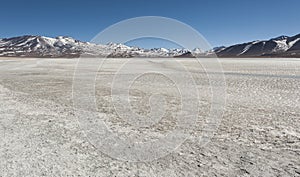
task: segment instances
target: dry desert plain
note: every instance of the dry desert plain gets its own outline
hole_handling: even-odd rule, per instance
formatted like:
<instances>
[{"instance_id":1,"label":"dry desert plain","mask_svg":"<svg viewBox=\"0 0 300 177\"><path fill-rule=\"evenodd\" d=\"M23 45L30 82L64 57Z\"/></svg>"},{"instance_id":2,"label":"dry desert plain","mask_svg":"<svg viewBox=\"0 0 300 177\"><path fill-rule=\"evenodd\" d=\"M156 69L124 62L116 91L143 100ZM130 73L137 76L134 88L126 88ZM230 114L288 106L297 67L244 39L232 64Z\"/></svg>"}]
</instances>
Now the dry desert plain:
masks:
<instances>
[{"instance_id":1,"label":"dry desert plain","mask_svg":"<svg viewBox=\"0 0 300 177\"><path fill-rule=\"evenodd\" d=\"M137 78L129 89L131 109L138 115L146 115L153 111L149 105L149 99L152 93L159 93L165 96L165 112L161 119L151 126L141 127L133 127L115 111L111 94L111 88L116 80L116 91L121 86L127 84L126 75L134 74L142 68L151 71L151 69L167 71L176 77L182 75L182 70L172 63L176 62L183 65L193 78L199 95L197 99L199 109L196 122L189 131L190 136L171 152L161 157L154 158L148 161L135 161L115 158L92 144L82 128L74 109L73 87L74 73L78 59L16 58L0 58L0 176L142 176L240 176L300 176L300 59L284 58L275 58L219 59L224 71L216 71L209 73L216 77L224 76L225 80L226 101L218 127L210 141L204 147L199 140L206 117L210 114L212 96L220 96L212 94L208 77L204 68L194 59L108 59L103 64L97 72L95 80L95 102L99 116L112 131L122 137L130 136L145 141L163 136L176 127L176 113L180 108L180 93L170 78L156 73L145 74ZM131 66L118 73L119 79L114 80L117 71L129 60L131 60ZM209 64L212 59L200 59L204 63ZM89 70L88 66L84 69Z\"/></svg>"}]
</instances>

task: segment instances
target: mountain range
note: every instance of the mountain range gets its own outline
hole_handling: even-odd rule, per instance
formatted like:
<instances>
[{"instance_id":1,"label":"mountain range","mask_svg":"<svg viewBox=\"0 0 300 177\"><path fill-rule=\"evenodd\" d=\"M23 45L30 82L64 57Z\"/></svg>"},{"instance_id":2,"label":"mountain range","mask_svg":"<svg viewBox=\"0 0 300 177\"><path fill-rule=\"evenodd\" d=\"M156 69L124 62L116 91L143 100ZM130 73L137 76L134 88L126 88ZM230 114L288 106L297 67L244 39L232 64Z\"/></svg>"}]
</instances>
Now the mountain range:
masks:
<instances>
[{"instance_id":1,"label":"mountain range","mask_svg":"<svg viewBox=\"0 0 300 177\"><path fill-rule=\"evenodd\" d=\"M218 56L219 57L300 57L300 34L290 37L286 36L282 36L268 40L259 41L255 41L242 44L239 44L228 47L221 47L214 51Z\"/></svg>"},{"instance_id":2,"label":"mountain range","mask_svg":"<svg viewBox=\"0 0 300 177\"><path fill-rule=\"evenodd\" d=\"M54 38L30 35L8 38L0 39L0 57L45 57L58 58L63 57L74 58L82 56L89 57L118 57L122 58L137 57L211 57L216 55L219 57L300 57L300 34L290 37L282 36L268 40L255 41L241 44L234 45L227 47L224 46L215 48L209 51L203 51L198 48L192 50L184 49L167 49L163 48L143 49L143 48L127 46L123 44L107 43L109 44L95 44L87 42L83 42L69 37L61 36Z\"/></svg>"}]
</instances>

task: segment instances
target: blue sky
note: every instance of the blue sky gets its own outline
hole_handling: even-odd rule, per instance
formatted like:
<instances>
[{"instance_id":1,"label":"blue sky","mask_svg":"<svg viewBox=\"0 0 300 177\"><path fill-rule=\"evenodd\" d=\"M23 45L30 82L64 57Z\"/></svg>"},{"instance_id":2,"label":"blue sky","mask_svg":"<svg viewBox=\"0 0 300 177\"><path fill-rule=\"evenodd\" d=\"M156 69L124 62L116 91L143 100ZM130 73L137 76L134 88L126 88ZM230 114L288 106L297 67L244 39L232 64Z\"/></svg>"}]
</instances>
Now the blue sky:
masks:
<instances>
[{"instance_id":1,"label":"blue sky","mask_svg":"<svg viewBox=\"0 0 300 177\"><path fill-rule=\"evenodd\" d=\"M266 39L282 35L294 35L300 33L300 14L299 10L300 4L300 0L194 0L179 1L175 0L84 0L80 1L74 0L70 1L56 0L12 0L1 2L0 18L0 38L16 36L27 34L42 35L53 37L61 35L66 36L71 36L77 39L85 41L89 41L102 30L115 23L126 19L141 16L161 16L173 18L183 22L191 26L200 32L209 42L213 46L227 45L243 42L252 41L258 39ZM166 47L167 42L162 43L154 40L147 42L137 41L136 44L146 47L152 45L163 45L158 47Z\"/></svg>"}]
</instances>

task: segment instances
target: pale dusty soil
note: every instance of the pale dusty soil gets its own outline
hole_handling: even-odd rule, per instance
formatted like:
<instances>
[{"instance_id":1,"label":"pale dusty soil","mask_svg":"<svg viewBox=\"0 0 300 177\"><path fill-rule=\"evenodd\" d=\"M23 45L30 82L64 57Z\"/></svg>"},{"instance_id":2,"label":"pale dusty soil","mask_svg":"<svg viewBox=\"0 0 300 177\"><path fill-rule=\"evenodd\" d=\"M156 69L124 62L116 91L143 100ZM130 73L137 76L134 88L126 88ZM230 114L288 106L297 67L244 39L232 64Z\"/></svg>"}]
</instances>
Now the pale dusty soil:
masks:
<instances>
[{"instance_id":1,"label":"pale dusty soil","mask_svg":"<svg viewBox=\"0 0 300 177\"><path fill-rule=\"evenodd\" d=\"M226 103L222 119L218 129L210 143L203 147L198 141L205 118L209 113L211 95L208 78L203 69L198 63L190 59L180 59L179 62L186 66L194 78L200 94L198 120L191 132L190 138L174 151L168 155L149 162L131 162L117 160L103 153L89 142L79 124L74 112L72 98L72 85L74 70L77 60L73 59L35 59L1 58L0 63L0 176L160 176L280 176L300 176L300 60L294 59L221 59L226 81ZM105 121L108 127L122 136L136 136L140 138L153 138L152 136L162 136L176 125L174 114L180 109L177 89L173 88L172 82L161 76L153 75L146 75L135 83L130 91L132 98L132 108L137 114L146 115L149 111L149 93L162 91L168 104L166 113L161 121L151 128L133 128L115 113L110 96L113 75L126 60L122 59L110 59L98 73L96 80L96 102L99 113L106 116ZM154 60L145 65L150 68L166 68L175 75L183 72L172 65L172 61L158 61ZM136 63L133 68L128 74L136 73L135 69L144 67L145 63L136 58ZM217 71L213 75L219 76L221 72ZM210 63L209 58L203 61Z\"/></svg>"}]
</instances>

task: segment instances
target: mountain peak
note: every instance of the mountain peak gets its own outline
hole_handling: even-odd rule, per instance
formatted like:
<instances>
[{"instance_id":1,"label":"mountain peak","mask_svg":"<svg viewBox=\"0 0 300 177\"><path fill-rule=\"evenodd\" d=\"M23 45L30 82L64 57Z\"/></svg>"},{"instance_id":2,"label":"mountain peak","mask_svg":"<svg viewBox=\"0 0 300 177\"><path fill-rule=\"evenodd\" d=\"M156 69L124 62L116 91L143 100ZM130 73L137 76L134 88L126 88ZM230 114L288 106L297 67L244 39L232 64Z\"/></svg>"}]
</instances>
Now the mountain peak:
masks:
<instances>
[{"instance_id":1,"label":"mountain peak","mask_svg":"<svg viewBox=\"0 0 300 177\"><path fill-rule=\"evenodd\" d=\"M275 38L270 39L272 40L284 40L288 38L289 38L289 36L281 35L283 36L279 36Z\"/></svg>"},{"instance_id":2,"label":"mountain peak","mask_svg":"<svg viewBox=\"0 0 300 177\"><path fill-rule=\"evenodd\" d=\"M204 52L199 48L195 48L191 51L194 53L199 54Z\"/></svg>"}]
</instances>

